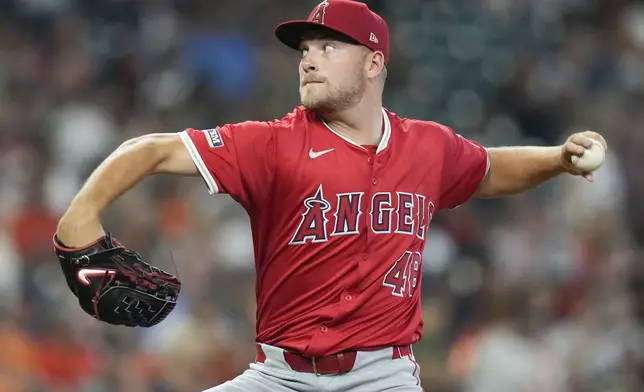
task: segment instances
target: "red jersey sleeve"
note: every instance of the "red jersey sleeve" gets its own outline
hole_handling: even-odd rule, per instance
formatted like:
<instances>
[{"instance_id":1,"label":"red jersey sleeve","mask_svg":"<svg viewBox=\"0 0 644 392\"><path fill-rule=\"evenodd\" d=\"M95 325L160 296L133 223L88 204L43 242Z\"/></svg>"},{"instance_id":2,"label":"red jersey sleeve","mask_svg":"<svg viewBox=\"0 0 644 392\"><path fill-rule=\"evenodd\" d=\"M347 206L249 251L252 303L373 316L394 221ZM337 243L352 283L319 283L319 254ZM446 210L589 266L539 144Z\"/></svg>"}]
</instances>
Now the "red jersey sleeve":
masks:
<instances>
[{"instance_id":1,"label":"red jersey sleeve","mask_svg":"<svg viewBox=\"0 0 644 392\"><path fill-rule=\"evenodd\" d=\"M210 194L223 193L228 194L248 210L260 207L268 192L273 177L274 157L273 133L271 124L266 122L242 122L205 130L187 129L179 133L181 138L206 184Z\"/></svg>"},{"instance_id":2,"label":"red jersey sleeve","mask_svg":"<svg viewBox=\"0 0 644 392\"><path fill-rule=\"evenodd\" d=\"M473 141L467 139L458 134L448 127L440 126L443 130L446 141L445 146L445 161L443 167L440 202L441 209L448 209L455 208L465 203L472 197L487 174L490 162L487 150L481 145Z\"/></svg>"}]
</instances>

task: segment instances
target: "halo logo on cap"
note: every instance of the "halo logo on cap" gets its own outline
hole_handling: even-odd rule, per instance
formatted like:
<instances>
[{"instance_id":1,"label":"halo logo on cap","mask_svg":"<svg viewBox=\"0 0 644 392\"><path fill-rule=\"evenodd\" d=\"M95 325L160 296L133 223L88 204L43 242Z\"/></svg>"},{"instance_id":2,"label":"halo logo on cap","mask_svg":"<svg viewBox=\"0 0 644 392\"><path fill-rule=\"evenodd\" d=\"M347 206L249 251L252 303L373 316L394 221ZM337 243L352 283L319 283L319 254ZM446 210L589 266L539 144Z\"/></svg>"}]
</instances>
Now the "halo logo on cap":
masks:
<instances>
[{"instance_id":1,"label":"halo logo on cap","mask_svg":"<svg viewBox=\"0 0 644 392\"><path fill-rule=\"evenodd\" d=\"M313 14L309 21L317 23L324 24L324 20L325 16L326 8L330 5L327 0L322 1L317 7L316 11Z\"/></svg>"}]
</instances>

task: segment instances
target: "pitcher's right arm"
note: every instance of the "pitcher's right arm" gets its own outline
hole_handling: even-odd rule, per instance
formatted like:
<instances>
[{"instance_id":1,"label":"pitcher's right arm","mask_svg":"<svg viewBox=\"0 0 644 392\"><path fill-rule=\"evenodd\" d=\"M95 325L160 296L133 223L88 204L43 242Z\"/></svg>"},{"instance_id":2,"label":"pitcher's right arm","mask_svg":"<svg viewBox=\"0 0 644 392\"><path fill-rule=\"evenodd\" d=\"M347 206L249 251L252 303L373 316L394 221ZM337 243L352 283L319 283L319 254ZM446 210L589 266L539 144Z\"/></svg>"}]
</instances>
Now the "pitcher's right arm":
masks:
<instances>
[{"instance_id":1,"label":"pitcher's right arm","mask_svg":"<svg viewBox=\"0 0 644 392\"><path fill-rule=\"evenodd\" d=\"M150 134L131 139L125 142L109 155L93 172L71 202L69 207L59 222L56 235L59 240L68 247L80 247L92 242L105 234L100 222L100 215L113 201L140 182L147 176L160 173L191 176L195 176L199 174L191 156L177 132L166 134Z\"/></svg>"}]
</instances>

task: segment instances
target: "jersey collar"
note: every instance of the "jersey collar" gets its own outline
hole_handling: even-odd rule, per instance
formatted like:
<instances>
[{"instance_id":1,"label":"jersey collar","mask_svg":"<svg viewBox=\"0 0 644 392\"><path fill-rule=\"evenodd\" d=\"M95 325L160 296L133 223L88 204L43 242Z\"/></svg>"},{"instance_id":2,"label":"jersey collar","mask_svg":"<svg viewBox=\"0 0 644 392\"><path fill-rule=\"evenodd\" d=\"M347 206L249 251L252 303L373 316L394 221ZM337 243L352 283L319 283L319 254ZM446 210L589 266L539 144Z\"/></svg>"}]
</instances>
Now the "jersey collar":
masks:
<instances>
[{"instance_id":1,"label":"jersey collar","mask_svg":"<svg viewBox=\"0 0 644 392\"><path fill-rule=\"evenodd\" d=\"M378 146L377 153L381 152L382 151L388 146L390 137L391 135L391 125L389 117L387 114L386 109L382 108L384 128L383 135L379 145Z\"/></svg>"},{"instance_id":2,"label":"jersey collar","mask_svg":"<svg viewBox=\"0 0 644 392\"><path fill-rule=\"evenodd\" d=\"M385 150L389 143L391 135L391 125L389 117L387 114L386 110L382 107L383 118L383 122L384 128L382 137L377 149L376 153L380 153L381 151ZM333 130L321 117L318 117L328 130L347 142L361 149L366 150L364 147L354 142Z\"/></svg>"}]
</instances>

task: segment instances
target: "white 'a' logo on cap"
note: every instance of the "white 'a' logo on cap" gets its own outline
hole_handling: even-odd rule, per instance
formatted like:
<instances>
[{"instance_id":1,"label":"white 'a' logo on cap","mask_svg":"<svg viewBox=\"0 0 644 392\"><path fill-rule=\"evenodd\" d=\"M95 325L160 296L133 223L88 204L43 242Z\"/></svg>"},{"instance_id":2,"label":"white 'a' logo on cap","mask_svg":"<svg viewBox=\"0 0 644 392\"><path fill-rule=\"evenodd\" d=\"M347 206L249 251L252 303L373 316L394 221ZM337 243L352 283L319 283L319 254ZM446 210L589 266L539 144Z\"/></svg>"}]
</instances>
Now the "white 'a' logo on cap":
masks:
<instances>
[{"instance_id":1,"label":"white 'a' logo on cap","mask_svg":"<svg viewBox=\"0 0 644 392\"><path fill-rule=\"evenodd\" d=\"M325 0L319 4L318 5L313 15L310 19L311 22L320 23L320 24L324 24L324 23L326 8L330 5L327 0Z\"/></svg>"}]
</instances>

